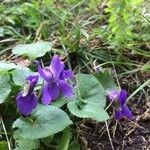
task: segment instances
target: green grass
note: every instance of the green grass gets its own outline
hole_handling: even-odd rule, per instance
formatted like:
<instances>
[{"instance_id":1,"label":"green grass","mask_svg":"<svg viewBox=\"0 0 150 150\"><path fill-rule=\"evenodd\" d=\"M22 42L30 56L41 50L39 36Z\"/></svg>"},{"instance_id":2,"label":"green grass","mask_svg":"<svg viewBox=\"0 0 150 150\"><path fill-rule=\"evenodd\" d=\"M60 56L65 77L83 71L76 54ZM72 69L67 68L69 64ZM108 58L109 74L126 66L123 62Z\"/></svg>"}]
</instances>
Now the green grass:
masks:
<instances>
[{"instance_id":1,"label":"green grass","mask_svg":"<svg viewBox=\"0 0 150 150\"><path fill-rule=\"evenodd\" d=\"M53 43L52 53L58 53L63 57L67 57L68 66L72 67L76 71L90 72L93 67L93 61L97 59L97 65L101 64L107 66L105 67L114 65L122 69L122 73L138 68L146 62L135 62L135 57L149 58L150 54L148 50L150 42L150 32L149 28L150 22L150 18L148 15L147 1L143 3L138 1L133 1L127 0L118 2L111 0L107 3L101 0L80 0L82 1L74 0L51 0L35 1L37 0L29 1L14 0L10 1L5 1L1 2L0 9L1 16L0 17L0 51L1 59L6 58L4 59L12 58L11 54L11 50L16 44L31 43L42 40L45 41L49 41Z\"/></svg>"}]
</instances>

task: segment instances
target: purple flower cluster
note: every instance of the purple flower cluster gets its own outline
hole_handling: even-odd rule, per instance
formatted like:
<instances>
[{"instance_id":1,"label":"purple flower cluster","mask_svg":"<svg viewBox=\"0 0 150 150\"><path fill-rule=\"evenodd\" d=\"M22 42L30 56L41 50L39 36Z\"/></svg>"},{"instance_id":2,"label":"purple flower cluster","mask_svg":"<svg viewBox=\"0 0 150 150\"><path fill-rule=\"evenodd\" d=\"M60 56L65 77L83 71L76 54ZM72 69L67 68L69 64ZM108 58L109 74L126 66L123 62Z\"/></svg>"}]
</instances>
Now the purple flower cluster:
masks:
<instances>
[{"instance_id":1,"label":"purple flower cluster","mask_svg":"<svg viewBox=\"0 0 150 150\"><path fill-rule=\"evenodd\" d=\"M38 66L38 71L40 75L46 82L42 90L42 103L46 105L50 104L50 102L56 99L60 94L61 91L63 95L64 96L69 97L73 95L72 88L66 81L66 79L70 79L74 76L73 75L71 70L64 70L65 64L64 66L64 62L60 61L60 59L57 55L55 56L54 56L49 67L43 68L41 66L39 62L36 62Z\"/></svg>"},{"instance_id":2,"label":"purple flower cluster","mask_svg":"<svg viewBox=\"0 0 150 150\"><path fill-rule=\"evenodd\" d=\"M42 103L45 105L47 105L51 103L51 102L59 97L61 93L66 97L69 97L73 95L72 86L67 83L68 79L72 79L73 75L72 71L68 69L69 70L65 70L65 63L60 60L59 56L55 55L52 59L50 66L43 68L41 66L40 62L36 61L36 63L38 67L38 75L32 75L26 78L26 82L23 91L18 93L16 100L17 100L17 105L19 109L19 110L24 116L28 116L37 105L38 101L38 98L34 91L34 87L35 87L38 81L40 75L44 79L45 83L43 88L42 89Z\"/></svg>"},{"instance_id":3,"label":"purple flower cluster","mask_svg":"<svg viewBox=\"0 0 150 150\"><path fill-rule=\"evenodd\" d=\"M115 117L118 121L119 120L124 116L130 119L133 117L132 113L126 104L127 97L127 93L126 90L110 90L106 93L108 93L108 97L110 101L115 101L113 102L113 106L115 109Z\"/></svg>"}]
</instances>

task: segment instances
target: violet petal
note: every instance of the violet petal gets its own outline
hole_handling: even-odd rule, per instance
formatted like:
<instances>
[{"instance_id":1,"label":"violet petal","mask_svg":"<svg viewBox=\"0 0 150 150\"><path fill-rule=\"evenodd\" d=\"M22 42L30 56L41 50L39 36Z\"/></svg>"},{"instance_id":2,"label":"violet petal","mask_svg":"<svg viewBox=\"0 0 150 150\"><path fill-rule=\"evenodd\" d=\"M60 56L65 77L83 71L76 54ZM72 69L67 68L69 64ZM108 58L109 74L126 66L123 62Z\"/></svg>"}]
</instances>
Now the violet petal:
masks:
<instances>
[{"instance_id":1,"label":"violet petal","mask_svg":"<svg viewBox=\"0 0 150 150\"><path fill-rule=\"evenodd\" d=\"M69 69L67 70L65 70L61 73L63 73L63 77L67 79L69 79L73 78L73 72Z\"/></svg>"},{"instance_id":2,"label":"violet petal","mask_svg":"<svg viewBox=\"0 0 150 150\"><path fill-rule=\"evenodd\" d=\"M30 88L29 93L32 93L33 90L38 81L39 77L39 75L37 74L33 75L31 75L26 78L26 82L27 81L31 82L28 84L30 84Z\"/></svg>"},{"instance_id":3,"label":"violet petal","mask_svg":"<svg viewBox=\"0 0 150 150\"><path fill-rule=\"evenodd\" d=\"M124 105L126 101L127 97L127 91L125 90L121 90L119 94L118 99L120 101L121 105Z\"/></svg>"},{"instance_id":4,"label":"violet petal","mask_svg":"<svg viewBox=\"0 0 150 150\"><path fill-rule=\"evenodd\" d=\"M124 105L122 107L121 105L123 115L125 116L129 119L131 119L133 117L132 113L128 107L129 106Z\"/></svg>"},{"instance_id":5,"label":"violet petal","mask_svg":"<svg viewBox=\"0 0 150 150\"><path fill-rule=\"evenodd\" d=\"M38 71L42 78L48 82L50 81L52 77L52 73L49 71L41 67L41 65L39 61L36 61L36 63L38 67Z\"/></svg>"},{"instance_id":6,"label":"violet petal","mask_svg":"<svg viewBox=\"0 0 150 150\"><path fill-rule=\"evenodd\" d=\"M56 99L57 98L58 98L60 91L59 87L56 83L52 82L54 83L47 83L44 87L42 93L42 103L45 105L47 105L51 103L51 101Z\"/></svg>"},{"instance_id":7,"label":"violet petal","mask_svg":"<svg viewBox=\"0 0 150 150\"><path fill-rule=\"evenodd\" d=\"M55 79L58 79L61 73L64 69L64 62L61 61L58 55L55 55L52 59L50 66L50 70L51 70Z\"/></svg>"},{"instance_id":8,"label":"violet petal","mask_svg":"<svg viewBox=\"0 0 150 150\"><path fill-rule=\"evenodd\" d=\"M30 95L28 95L24 97L22 97L22 93L20 93L22 92L18 93L16 100L17 100L17 104L20 114L21 112L24 116L28 116L37 105L38 100L37 96L33 93Z\"/></svg>"},{"instance_id":9,"label":"violet petal","mask_svg":"<svg viewBox=\"0 0 150 150\"><path fill-rule=\"evenodd\" d=\"M64 96L69 97L73 96L73 93L72 88L68 83L63 80L60 80L59 82L59 86Z\"/></svg>"},{"instance_id":10,"label":"violet petal","mask_svg":"<svg viewBox=\"0 0 150 150\"><path fill-rule=\"evenodd\" d=\"M120 120L123 116L122 112L120 110L116 110L115 113L115 119Z\"/></svg>"},{"instance_id":11,"label":"violet petal","mask_svg":"<svg viewBox=\"0 0 150 150\"><path fill-rule=\"evenodd\" d=\"M117 98L118 98L119 91L117 90L110 90L108 91L107 91L109 99L112 100L116 99Z\"/></svg>"},{"instance_id":12,"label":"violet petal","mask_svg":"<svg viewBox=\"0 0 150 150\"><path fill-rule=\"evenodd\" d=\"M42 103L45 105L51 104L50 103L52 99L50 96L49 91L49 83L45 84L45 85L42 90Z\"/></svg>"}]
</instances>

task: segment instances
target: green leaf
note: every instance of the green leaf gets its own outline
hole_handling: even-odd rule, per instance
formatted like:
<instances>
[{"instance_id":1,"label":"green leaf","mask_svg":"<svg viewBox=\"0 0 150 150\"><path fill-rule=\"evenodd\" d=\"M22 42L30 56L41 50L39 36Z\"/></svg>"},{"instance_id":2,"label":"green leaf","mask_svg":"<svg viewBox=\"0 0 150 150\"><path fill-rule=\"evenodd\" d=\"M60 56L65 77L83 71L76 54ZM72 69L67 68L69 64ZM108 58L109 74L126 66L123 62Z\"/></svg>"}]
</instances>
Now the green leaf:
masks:
<instances>
[{"instance_id":1,"label":"green leaf","mask_svg":"<svg viewBox=\"0 0 150 150\"><path fill-rule=\"evenodd\" d=\"M76 91L78 95L77 98L79 98L80 100L80 98L86 102L93 102L98 104L103 107L105 106L106 102L106 94L104 89L97 79L92 75L84 74L79 74L76 76L77 80L77 91Z\"/></svg>"},{"instance_id":2,"label":"green leaf","mask_svg":"<svg viewBox=\"0 0 150 150\"><path fill-rule=\"evenodd\" d=\"M0 150L8 150L8 146L7 142L4 141L0 141Z\"/></svg>"},{"instance_id":3,"label":"green leaf","mask_svg":"<svg viewBox=\"0 0 150 150\"><path fill-rule=\"evenodd\" d=\"M47 52L51 50L52 46L52 44L48 42L39 42L31 44L26 44L18 45L12 49L12 53L16 55L23 55L29 57L33 60L37 58L37 57L41 57L45 55L46 53Z\"/></svg>"},{"instance_id":4,"label":"green leaf","mask_svg":"<svg viewBox=\"0 0 150 150\"><path fill-rule=\"evenodd\" d=\"M92 75L82 74L78 74L77 77L77 88L75 97L72 98L72 102L70 99L70 101L67 106L68 106L70 112L74 115L81 118L90 118L94 119L98 121L104 121L108 119L109 117L107 113L104 109L104 108L106 104L106 98L105 91L99 81ZM73 99L77 98L76 99L76 100Z\"/></svg>"},{"instance_id":5,"label":"green leaf","mask_svg":"<svg viewBox=\"0 0 150 150\"><path fill-rule=\"evenodd\" d=\"M15 150L31 150L39 148L40 144L40 143L38 139L34 140L21 138L20 135L19 130L16 130L14 133L13 138L14 136L16 146Z\"/></svg>"},{"instance_id":6,"label":"green leaf","mask_svg":"<svg viewBox=\"0 0 150 150\"><path fill-rule=\"evenodd\" d=\"M0 75L0 84L1 82L0 91L0 104L4 102L7 97L10 93L11 91L10 78L8 74L4 74Z\"/></svg>"},{"instance_id":7,"label":"green leaf","mask_svg":"<svg viewBox=\"0 0 150 150\"><path fill-rule=\"evenodd\" d=\"M86 104L80 105L79 105L77 101L73 101L69 103L68 102L68 107L70 112L74 115L81 118L91 118L98 121L104 121L108 119L109 119L109 117L107 113L104 109L104 108L101 107L99 103L99 105L95 103L91 102Z\"/></svg>"},{"instance_id":8,"label":"green leaf","mask_svg":"<svg viewBox=\"0 0 150 150\"><path fill-rule=\"evenodd\" d=\"M105 70L104 72L95 73L94 75L101 84L106 91L110 89L118 89L118 87L117 87L115 82L114 81L113 75L111 74L109 70Z\"/></svg>"},{"instance_id":9,"label":"green leaf","mask_svg":"<svg viewBox=\"0 0 150 150\"><path fill-rule=\"evenodd\" d=\"M51 142L53 142L54 135L52 135L41 139L41 141L43 144L48 146Z\"/></svg>"},{"instance_id":10,"label":"green leaf","mask_svg":"<svg viewBox=\"0 0 150 150\"><path fill-rule=\"evenodd\" d=\"M78 142L77 144L77 141L73 141L69 146L68 150L80 150L80 146Z\"/></svg>"},{"instance_id":11,"label":"green leaf","mask_svg":"<svg viewBox=\"0 0 150 150\"><path fill-rule=\"evenodd\" d=\"M5 32L4 33L4 28L2 27L0 27L0 37L3 37Z\"/></svg>"},{"instance_id":12,"label":"green leaf","mask_svg":"<svg viewBox=\"0 0 150 150\"><path fill-rule=\"evenodd\" d=\"M56 101L52 102L51 106L52 105L56 107L61 107L70 101L69 98L64 97L60 96Z\"/></svg>"},{"instance_id":13,"label":"green leaf","mask_svg":"<svg viewBox=\"0 0 150 150\"><path fill-rule=\"evenodd\" d=\"M150 63L148 62L149 63L145 63L142 67L142 71L150 71Z\"/></svg>"},{"instance_id":14,"label":"green leaf","mask_svg":"<svg viewBox=\"0 0 150 150\"><path fill-rule=\"evenodd\" d=\"M13 72L12 77L13 81L16 85L23 86L25 82L26 77L34 73L35 72L32 72L29 68L20 66L21 67L19 67Z\"/></svg>"},{"instance_id":15,"label":"green leaf","mask_svg":"<svg viewBox=\"0 0 150 150\"><path fill-rule=\"evenodd\" d=\"M71 137L71 130L68 126L63 132L63 133L60 144L58 146L57 150L68 150L69 144Z\"/></svg>"},{"instance_id":16,"label":"green leaf","mask_svg":"<svg viewBox=\"0 0 150 150\"><path fill-rule=\"evenodd\" d=\"M56 107L49 105L50 106L38 105L38 106L33 112L31 115L32 119L33 118L35 119L31 121L31 117L30 120L26 118L20 118L15 121L13 125L13 129L17 127L19 131L21 137L24 138L34 139L41 138L45 137L50 136L63 130L72 123L72 122L66 113L60 109Z\"/></svg>"},{"instance_id":17,"label":"green leaf","mask_svg":"<svg viewBox=\"0 0 150 150\"><path fill-rule=\"evenodd\" d=\"M13 64L15 63L11 63L4 61L0 61L0 73L5 73L9 71L10 70L17 68L17 65Z\"/></svg>"}]
</instances>

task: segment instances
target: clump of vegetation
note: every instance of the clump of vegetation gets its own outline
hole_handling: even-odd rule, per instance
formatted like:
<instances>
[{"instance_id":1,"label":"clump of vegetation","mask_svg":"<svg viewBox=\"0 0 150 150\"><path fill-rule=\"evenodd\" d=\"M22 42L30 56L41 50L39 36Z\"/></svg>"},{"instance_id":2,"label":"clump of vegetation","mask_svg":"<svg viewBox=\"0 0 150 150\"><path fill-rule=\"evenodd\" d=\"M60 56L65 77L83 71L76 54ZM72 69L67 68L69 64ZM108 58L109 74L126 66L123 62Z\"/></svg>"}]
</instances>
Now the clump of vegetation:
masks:
<instances>
[{"instance_id":1,"label":"clump of vegetation","mask_svg":"<svg viewBox=\"0 0 150 150\"><path fill-rule=\"evenodd\" d=\"M93 0L59 0L27 1L16 0L8 1L1 1L0 10L1 15L0 18L0 79L1 83L0 90L0 149L4 150L11 149L21 150L44 149L70 150L89 149L97 150L102 149L143 149L141 148L149 149L150 117L149 108L149 90L150 76L149 72L150 68L149 60L150 34L149 29L150 21L148 1L140 0Z\"/></svg>"}]
</instances>

